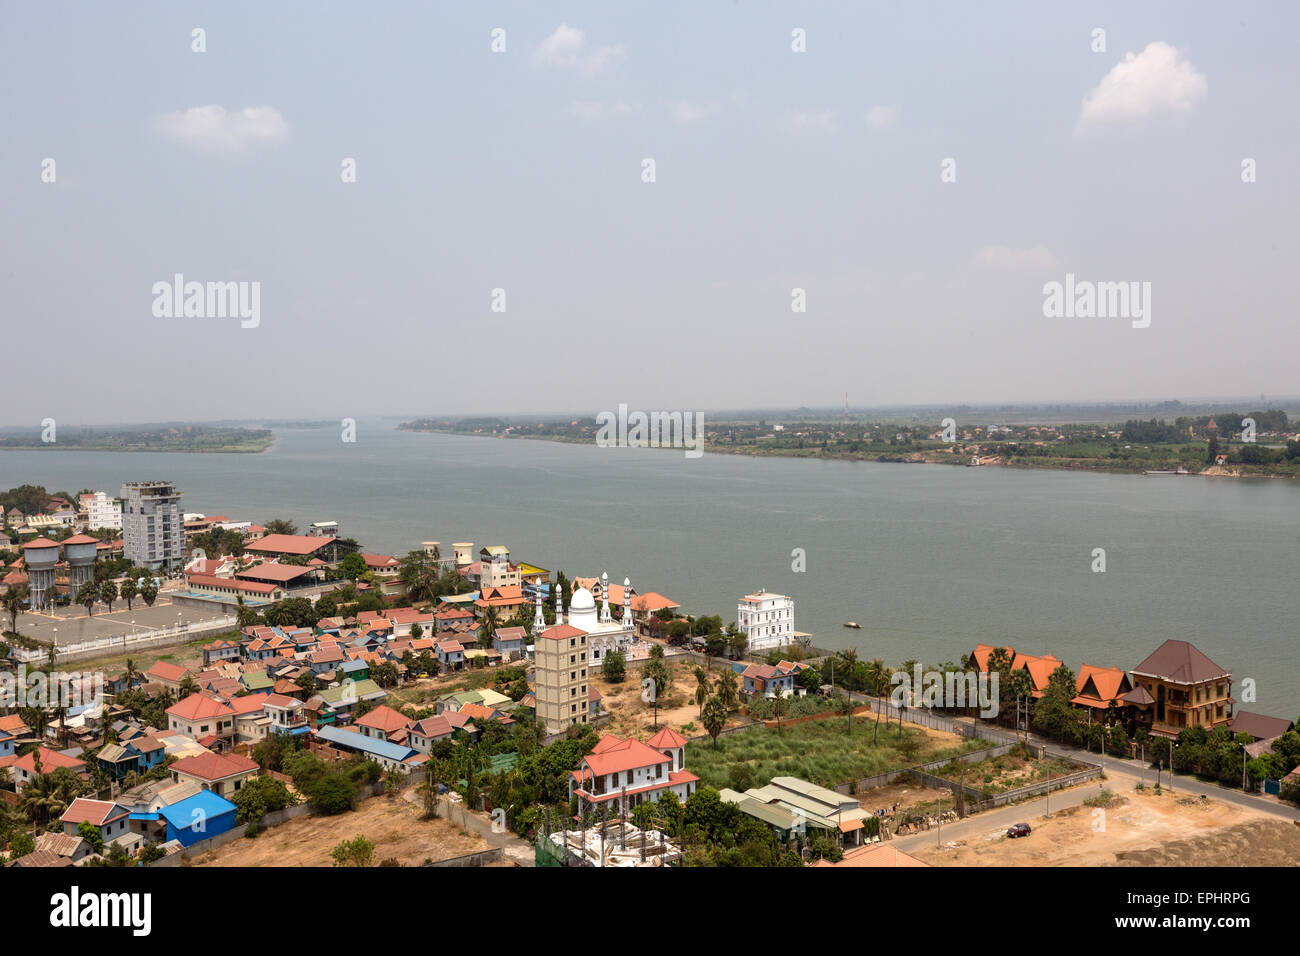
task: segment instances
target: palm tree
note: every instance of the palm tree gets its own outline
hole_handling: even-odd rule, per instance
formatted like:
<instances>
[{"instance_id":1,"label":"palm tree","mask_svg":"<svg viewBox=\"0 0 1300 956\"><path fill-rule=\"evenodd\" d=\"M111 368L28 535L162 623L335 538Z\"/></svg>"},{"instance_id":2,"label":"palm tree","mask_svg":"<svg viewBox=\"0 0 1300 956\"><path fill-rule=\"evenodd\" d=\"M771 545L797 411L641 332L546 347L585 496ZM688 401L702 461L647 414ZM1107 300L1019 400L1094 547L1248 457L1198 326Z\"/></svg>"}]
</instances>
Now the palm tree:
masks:
<instances>
[{"instance_id":1,"label":"palm tree","mask_svg":"<svg viewBox=\"0 0 1300 956\"><path fill-rule=\"evenodd\" d=\"M15 587L10 586L5 593L3 600L3 610L9 614L11 622L11 631L17 634L17 620L24 607L26 586Z\"/></svg>"},{"instance_id":2,"label":"palm tree","mask_svg":"<svg viewBox=\"0 0 1300 956\"><path fill-rule=\"evenodd\" d=\"M99 589L99 595L101 602L107 606L109 614L112 612L112 604L118 598L119 594L117 587L111 580L105 580Z\"/></svg>"},{"instance_id":3,"label":"palm tree","mask_svg":"<svg viewBox=\"0 0 1300 956\"><path fill-rule=\"evenodd\" d=\"M695 699L700 708L700 715L702 718L704 702L708 699L710 686L710 677L707 671L703 667L697 666L694 670L694 676L697 681L697 688L695 694Z\"/></svg>"},{"instance_id":4,"label":"palm tree","mask_svg":"<svg viewBox=\"0 0 1300 956\"><path fill-rule=\"evenodd\" d=\"M839 652L840 657L844 660L847 666L847 675L845 681L847 705L846 703L847 733L852 734L852 690L855 677L854 671L857 660L857 651L852 647Z\"/></svg>"},{"instance_id":5,"label":"palm tree","mask_svg":"<svg viewBox=\"0 0 1300 956\"><path fill-rule=\"evenodd\" d=\"M158 594L158 590L151 577L140 589L140 597L145 601L147 608L153 606Z\"/></svg>"},{"instance_id":6,"label":"palm tree","mask_svg":"<svg viewBox=\"0 0 1300 956\"><path fill-rule=\"evenodd\" d=\"M237 601L236 625L238 629L242 629L256 623L258 616L256 611L248 607L243 596L239 594Z\"/></svg>"},{"instance_id":7,"label":"palm tree","mask_svg":"<svg viewBox=\"0 0 1300 956\"><path fill-rule=\"evenodd\" d=\"M128 690L132 689L134 678L136 671L132 658L127 658L125 665L126 685Z\"/></svg>"},{"instance_id":8,"label":"palm tree","mask_svg":"<svg viewBox=\"0 0 1300 956\"><path fill-rule=\"evenodd\" d=\"M120 597L126 601L128 605L128 611L132 610L132 602L139 592L138 586L134 578L128 576L123 582L120 588Z\"/></svg>"},{"instance_id":9,"label":"palm tree","mask_svg":"<svg viewBox=\"0 0 1300 956\"><path fill-rule=\"evenodd\" d=\"M716 680L717 698L727 713L734 711L739 704L739 696L736 683L736 673L728 667Z\"/></svg>"},{"instance_id":10,"label":"palm tree","mask_svg":"<svg viewBox=\"0 0 1300 956\"><path fill-rule=\"evenodd\" d=\"M200 691L200 687L191 675L187 675L180 683L178 687L178 691L182 699Z\"/></svg>"},{"instance_id":11,"label":"palm tree","mask_svg":"<svg viewBox=\"0 0 1300 956\"><path fill-rule=\"evenodd\" d=\"M89 581L82 584L79 589L76 596L76 602L86 607L89 616L93 616L93 605L99 598L98 589L94 583Z\"/></svg>"},{"instance_id":12,"label":"palm tree","mask_svg":"<svg viewBox=\"0 0 1300 956\"><path fill-rule=\"evenodd\" d=\"M65 812L70 802L65 786L52 775L38 772L24 787L19 806L33 824L34 835L54 818ZM39 756L36 765L39 767Z\"/></svg>"},{"instance_id":13,"label":"palm tree","mask_svg":"<svg viewBox=\"0 0 1300 956\"><path fill-rule=\"evenodd\" d=\"M484 613L481 624L479 640L480 646L486 648L491 646L497 628L499 617L498 607L489 606Z\"/></svg>"}]
</instances>

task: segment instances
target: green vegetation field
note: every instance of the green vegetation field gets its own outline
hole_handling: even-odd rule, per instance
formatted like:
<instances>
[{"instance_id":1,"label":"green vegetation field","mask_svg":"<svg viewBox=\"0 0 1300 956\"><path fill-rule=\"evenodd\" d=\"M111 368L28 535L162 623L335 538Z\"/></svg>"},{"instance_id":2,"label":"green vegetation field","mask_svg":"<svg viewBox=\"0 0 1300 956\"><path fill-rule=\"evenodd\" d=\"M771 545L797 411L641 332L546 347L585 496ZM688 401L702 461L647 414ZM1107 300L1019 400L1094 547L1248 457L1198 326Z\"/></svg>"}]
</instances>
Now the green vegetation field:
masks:
<instances>
[{"instance_id":1,"label":"green vegetation field","mask_svg":"<svg viewBox=\"0 0 1300 956\"><path fill-rule=\"evenodd\" d=\"M920 763L947 758L987 746L983 741L963 741L945 747L944 740L927 736L923 730L905 723L900 738L897 724L880 724L878 745L872 746L874 720L861 718L854 719L852 734L847 733L846 720L829 718L776 729L758 728L719 737L716 750L709 740L688 743L686 768L699 776L705 786L743 788L766 785L775 776L793 776L828 787Z\"/></svg>"}]
</instances>

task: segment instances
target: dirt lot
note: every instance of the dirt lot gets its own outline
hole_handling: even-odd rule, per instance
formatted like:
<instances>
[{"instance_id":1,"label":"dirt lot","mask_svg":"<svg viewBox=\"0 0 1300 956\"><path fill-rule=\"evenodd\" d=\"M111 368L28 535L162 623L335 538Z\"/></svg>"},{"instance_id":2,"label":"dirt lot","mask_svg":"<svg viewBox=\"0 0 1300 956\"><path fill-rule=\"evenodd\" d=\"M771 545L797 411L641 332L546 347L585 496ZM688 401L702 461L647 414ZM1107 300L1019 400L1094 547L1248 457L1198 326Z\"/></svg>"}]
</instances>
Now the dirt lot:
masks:
<instances>
[{"instance_id":1,"label":"dirt lot","mask_svg":"<svg viewBox=\"0 0 1300 956\"><path fill-rule=\"evenodd\" d=\"M394 856L402 865L420 865L427 859L438 861L488 849L487 841L472 832L463 832L442 819L423 820L421 810L414 802L382 796L362 801L358 810L335 816L305 816L265 830L255 839L239 839L207 853L195 861L195 865L218 866L333 866L330 850L342 841L363 835L375 844L375 863Z\"/></svg>"},{"instance_id":2,"label":"dirt lot","mask_svg":"<svg viewBox=\"0 0 1300 956\"><path fill-rule=\"evenodd\" d=\"M968 838L956 849L919 848L914 855L933 865L956 866L1274 866L1293 865L1300 856L1300 827L1236 805L1177 794L1131 790L1119 795L1101 818L1093 809L1084 805L1053 814L1052 819L1034 818L1031 836L1007 840L1004 828Z\"/></svg>"},{"instance_id":3,"label":"dirt lot","mask_svg":"<svg viewBox=\"0 0 1300 956\"><path fill-rule=\"evenodd\" d=\"M642 700L639 670L629 668L626 679L621 684L610 684L595 670L592 685L602 697L602 707L611 714L611 722L605 730L616 735L644 740L654 735L654 707ZM689 737L705 732L700 719L700 709L693 699L697 683L693 675L694 665L674 663L668 665L672 683L671 691L661 696L658 712L658 725L660 729L667 726ZM732 715L726 726L735 726L745 722L737 715ZM710 671L714 679L723 673L719 666ZM691 730L682 729L692 724Z\"/></svg>"}]
</instances>

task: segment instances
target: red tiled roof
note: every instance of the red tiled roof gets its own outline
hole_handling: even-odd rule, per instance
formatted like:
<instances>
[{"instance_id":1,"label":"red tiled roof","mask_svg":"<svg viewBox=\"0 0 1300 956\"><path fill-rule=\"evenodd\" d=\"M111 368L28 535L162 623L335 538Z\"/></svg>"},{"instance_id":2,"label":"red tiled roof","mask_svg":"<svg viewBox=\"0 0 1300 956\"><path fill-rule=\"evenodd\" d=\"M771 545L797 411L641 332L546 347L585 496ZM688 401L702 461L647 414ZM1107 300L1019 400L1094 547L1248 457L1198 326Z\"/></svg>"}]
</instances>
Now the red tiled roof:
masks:
<instances>
[{"instance_id":1,"label":"red tiled roof","mask_svg":"<svg viewBox=\"0 0 1300 956\"><path fill-rule=\"evenodd\" d=\"M311 554L335 542L336 538L299 535L271 534L244 546L246 551L292 554L305 556Z\"/></svg>"},{"instance_id":2,"label":"red tiled roof","mask_svg":"<svg viewBox=\"0 0 1300 956\"><path fill-rule=\"evenodd\" d=\"M545 629L540 636L545 639L556 640L568 639L585 636L586 632L579 629L568 624L557 624Z\"/></svg>"},{"instance_id":3,"label":"red tiled roof","mask_svg":"<svg viewBox=\"0 0 1300 956\"><path fill-rule=\"evenodd\" d=\"M42 766L42 773L48 773L56 769L63 768L76 771L85 769L85 762L76 758L69 757L57 751L51 750L44 747L38 747ZM34 758L35 751L15 758L12 766L30 773L35 773Z\"/></svg>"},{"instance_id":4,"label":"red tiled roof","mask_svg":"<svg viewBox=\"0 0 1300 956\"><path fill-rule=\"evenodd\" d=\"M600 739L592 753L583 759L583 763L595 775L599 776L667 763L669 758L634 739L624 739L611 735L606 735Z\"/></svg>"},{"instance_id":5,"label":"red tiled roof","mask_svg":"<svg viewBox=\"0 0 1300 956\"><path fill-rule=\"evenodd\" d=\"M1225 670L1188 642L1169 639L1135 668L1132 672L1183 684L1194 684L1230 676Z\"/></svg>"},{"instance_id":6,"label":"red tiled roof","mask_svg":"<svg viewBox=\"0 0 1300 956\"><path fill-rule=\"evenodd\" d=\"M362 717L353 722L357 726L363 726L378 730L385 734L410 727L412 722L399 712L385 705L379 705Z\"/></svg>"},{"instance_id":7,"label":"red tiled roof","mask_svg":"<svg viewBox=\"0 0 1300 956\"><path fill-rule=\"evenodd\" d=\"M166 710L167 715L183 720L191 721L211 718L226 717L233 716L235 712L231 706L217 701L202 694L195 693L181 700Z\"/></svg>"},{"instance_id":8,"label":"red tiled roof","mask_svg":"<svg viewBox=\"0 0 1300 956\"><path fill-rule=\"evenodd\" d=\"M147 676L160 680L178 682L182 681L190 672L185 668L170 662L159 660L154 663L146 673Z\"/></svg>"},{"instance_id":9,"label":"red tiled roof","mask_svg":"<svg viewBox=\"0 0 1300 956\"><path fill-rule=\"evenodd\" d=\"M647 746L657 749L668 749L685 747L687 743L686 739L668 727L665 727L647 741Z\"/></svg>"},{"instance_id":10,"label":"red tiled roof","mask_svg":"<svg viewBox=\"0 0 1300 956\"><path fill-rule=\"evenodd\" d=\"M254 761L238 755L224 755L213 753L207 753L178 760L170 766L174 772L212 781L259 769L259 765Z\"/></svg>"},{"instance_id":11,"label":"red tiled roof","mask_svg":"<svg viewBox=\"0 0 1300 956\"><path fill-rule=\"evenodd\" d=\"M69 806L60 818L63 823L79 824L85 822L98 826L127 815L129 811L113 802L96 800L78 797Z\"/></svg>"}]
</instances>

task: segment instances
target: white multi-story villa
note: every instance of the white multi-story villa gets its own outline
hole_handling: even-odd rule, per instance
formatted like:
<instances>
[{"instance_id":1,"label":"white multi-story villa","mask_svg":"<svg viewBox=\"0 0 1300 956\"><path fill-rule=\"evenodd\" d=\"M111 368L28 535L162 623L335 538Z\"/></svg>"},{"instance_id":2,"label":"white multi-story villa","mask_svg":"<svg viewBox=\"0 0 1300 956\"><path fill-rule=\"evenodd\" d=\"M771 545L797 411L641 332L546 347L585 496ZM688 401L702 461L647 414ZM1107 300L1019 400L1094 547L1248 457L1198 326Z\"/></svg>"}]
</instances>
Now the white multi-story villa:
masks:
<instances>
[{"instance_id":1,"label":"white multi-story villa","mask_svg":"<svg viewBox=\"0 0 1300 956\"><path fill-rule=\"evenodd\" d=\"M122 530L122 507L121 502L101 491L97 491L90 494L81 495L80 504L87 512L87 526L88 530L103 529Z\"/></svg>"},{"instance_id":2,"label":"white multi-story villa","mask_svg":"<svg viewBox=\"0 0 1300 956\"><path fill-rule=\"evenodd\" d=\"M781 647L795 642L793 622L793 600L787 596L766 592L763 588L741 599L738 606L737 626L747 637L749 650L762 650Z\"/></svg>"}]
</instances>

